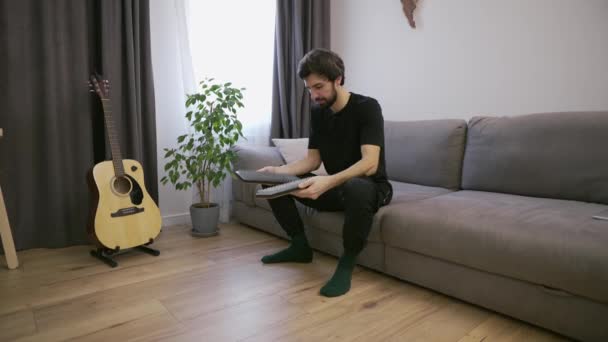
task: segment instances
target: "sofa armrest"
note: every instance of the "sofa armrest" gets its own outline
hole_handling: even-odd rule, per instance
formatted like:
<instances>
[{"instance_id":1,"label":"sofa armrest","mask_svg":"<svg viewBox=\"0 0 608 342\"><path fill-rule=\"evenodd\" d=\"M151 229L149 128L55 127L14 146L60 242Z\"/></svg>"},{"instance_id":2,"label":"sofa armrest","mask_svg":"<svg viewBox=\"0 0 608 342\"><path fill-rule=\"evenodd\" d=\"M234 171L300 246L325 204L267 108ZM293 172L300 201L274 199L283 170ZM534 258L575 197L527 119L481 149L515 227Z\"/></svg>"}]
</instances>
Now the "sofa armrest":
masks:
<instances>
[{"instance_id":1,"label":"sofa armrest","mask_svg":"<svg viewBox=\"0 0 608 342\"><path fill-rule=\"evenodd\" d=\"M237 152L237 158L234 164L234 169L237 170L243 169L248 170L256 170L265 166L279 166L285 163L277 147L240 144L233 147L233 151ZM259 185L249 183L245 183L234 177L232 183L232 192L235 200L241 201L251 206L255 206L255 193Z\"/></svg>"}]
</instances>

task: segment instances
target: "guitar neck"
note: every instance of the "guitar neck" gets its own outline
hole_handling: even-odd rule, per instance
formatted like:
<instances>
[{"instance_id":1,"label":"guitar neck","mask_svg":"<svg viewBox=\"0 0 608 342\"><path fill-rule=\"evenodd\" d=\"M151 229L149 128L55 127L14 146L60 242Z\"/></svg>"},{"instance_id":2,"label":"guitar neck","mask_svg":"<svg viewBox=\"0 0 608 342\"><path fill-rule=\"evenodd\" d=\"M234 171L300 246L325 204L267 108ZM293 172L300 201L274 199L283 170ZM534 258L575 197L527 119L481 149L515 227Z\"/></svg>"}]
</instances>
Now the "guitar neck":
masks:
<instances>
[{"instance_id":1,"label":"guitar neck","mask_svg":"<svg viewBox=\"0 0 608 342\"><path fill-rule=\"evenodd\" d=\"M111 153L115 174L117 177L124 176L124 167L122 161L122 157L118 135L115 129L112 114L112 109L110 99L103 99L101 100L103 107L105 124L111 149Z\"/></svg>"}]
</instances>

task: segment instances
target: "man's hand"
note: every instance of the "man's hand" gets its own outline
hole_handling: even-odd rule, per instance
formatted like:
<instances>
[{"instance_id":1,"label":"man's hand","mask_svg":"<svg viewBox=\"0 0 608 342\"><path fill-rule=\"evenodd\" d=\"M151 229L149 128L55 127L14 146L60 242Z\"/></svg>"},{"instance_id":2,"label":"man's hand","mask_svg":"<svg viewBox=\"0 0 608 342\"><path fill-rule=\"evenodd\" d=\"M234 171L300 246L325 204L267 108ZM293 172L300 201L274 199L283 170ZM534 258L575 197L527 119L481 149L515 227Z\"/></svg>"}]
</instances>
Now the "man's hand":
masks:
<instances>
[{"instance_id":1,"label":"man's hand","mask_svg":"<svg viewBox=\"0 0 608 342\"><path fill-rule=\"evenodd\" d=\"M299 184L300 190L293 192L292 195L302 198L307 198L316 199L324 193L330 189L336 186L336 182L332 176L317 176L306 179L307 180Z\"/></svg>"}]
</instances>

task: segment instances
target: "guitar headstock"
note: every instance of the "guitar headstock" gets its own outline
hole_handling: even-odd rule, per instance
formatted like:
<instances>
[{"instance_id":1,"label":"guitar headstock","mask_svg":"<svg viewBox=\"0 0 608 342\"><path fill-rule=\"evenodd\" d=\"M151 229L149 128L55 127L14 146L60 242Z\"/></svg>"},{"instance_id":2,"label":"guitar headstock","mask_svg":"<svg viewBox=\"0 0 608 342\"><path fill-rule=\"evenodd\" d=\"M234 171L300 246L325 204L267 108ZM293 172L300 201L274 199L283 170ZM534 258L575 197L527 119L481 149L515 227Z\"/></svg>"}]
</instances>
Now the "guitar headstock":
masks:
<instances>
[{"instance_id":1,"label":"guitar headstock","mask_svg":"<svg viewBox=\"0 0 608 342\"><path fill-rule=\"evenodd\" d=\"M109 99L109 82L107 79L103 79L100 75L96 74L92 74L90 77L89 85L90 89L90 92L95 92L102 100L105 99Z\"/></svg>"}]
</instances>

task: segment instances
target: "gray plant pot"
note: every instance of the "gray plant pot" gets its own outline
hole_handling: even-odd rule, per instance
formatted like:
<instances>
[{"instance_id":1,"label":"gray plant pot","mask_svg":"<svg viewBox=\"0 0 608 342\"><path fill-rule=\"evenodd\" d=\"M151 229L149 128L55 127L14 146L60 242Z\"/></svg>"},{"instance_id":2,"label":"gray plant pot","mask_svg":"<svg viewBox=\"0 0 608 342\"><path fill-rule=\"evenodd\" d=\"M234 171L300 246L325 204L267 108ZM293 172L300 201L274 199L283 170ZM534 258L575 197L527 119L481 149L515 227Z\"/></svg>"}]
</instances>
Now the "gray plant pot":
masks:
<instances>
[{"instance_id":1,"label":"gray plant pot","mask_svg":"<svg viewBox=\"0 0 608 342\"><path fill-rule=\"evenodd\" d=\"M191 219L192 223L192 227L191 235L198 237L207 237L217 235L219 231L218 227L219 211L219 205L215 203L211 203L211 207L199 207L191 204L190 211Z\"/></svg>"}]
</instances>

